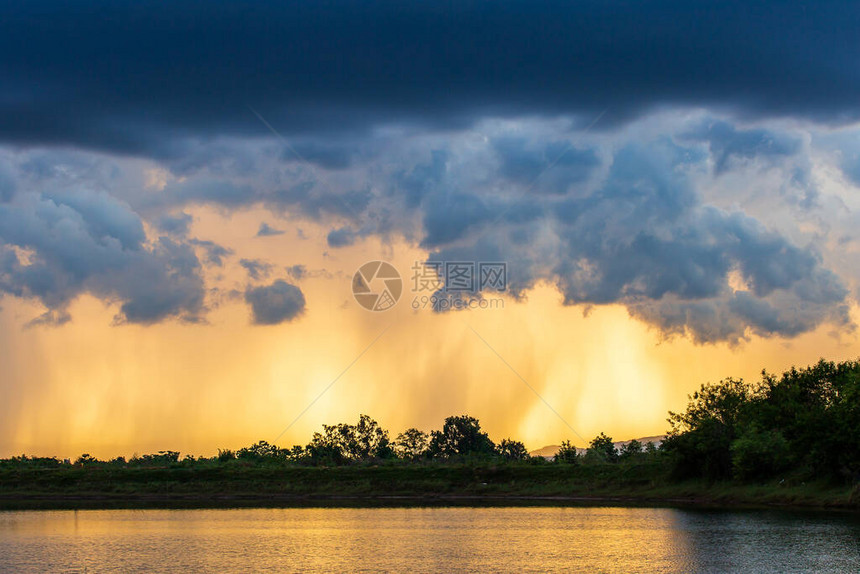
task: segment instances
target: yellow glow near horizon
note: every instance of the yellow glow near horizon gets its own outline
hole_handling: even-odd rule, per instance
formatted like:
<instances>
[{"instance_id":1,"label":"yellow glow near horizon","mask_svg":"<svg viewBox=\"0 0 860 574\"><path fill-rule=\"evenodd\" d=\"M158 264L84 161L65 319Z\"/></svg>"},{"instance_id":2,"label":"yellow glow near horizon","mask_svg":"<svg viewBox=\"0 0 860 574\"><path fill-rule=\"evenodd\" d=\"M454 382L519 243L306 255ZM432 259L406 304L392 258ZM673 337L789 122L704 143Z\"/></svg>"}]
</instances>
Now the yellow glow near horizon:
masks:
<instances>
[{"instance_id":1,"label":"yellow glow near horizon","mask_svg":"<svg viewBox=\"0 0 860 574\"><path fill-rule=\"evenodd\" d=\"M667 340L616 305L593 308L587 316L581 307L564 307L559 293L551 286L539 285L521 302L505 299L505 308L436 314L410 309L409 267L427 254L403 242L387 246L371 241L324 255L324 229L302 223L306 239L296 240L294 224L278 222L289 234L271 238L253 238L261 217L271 221L271 215L252 211L226 216L212 210L198 210L194 234L224 244L245 257L267 259L277 267L273 277L284 277L283 267L298 263L328 272L312 275L300 283L308 302L306 314L293 322L267 328L250 325L248 308L239 300L225 296L210 312L208 325L184 325L170 322L152 326L110 326L116 309L89 297L79 298L70 309L74 321L61 327L24 329L22 325L41 311L33 303L6 297L0 312L0 333L4 404L0 424L0 457L20 454L71 457L87 452L102 458L168 449L211 456L219 448L239 448L261 439L272 441L387 327L388 331L278 440L278 445L305 444L322 423L354 422L362 412L371 415L394 435L408 427L438 429L446 415L467 413L477 417L494 440L510 437L524 441L530 450L569 439L581 447L583 442L567 425L587 440L602 431L619 440L664 433L667 410L683 408L687 395L703 383L734 375L754 379L762 368L775 371L816 361L820 357L837 360L860 356L857 335L830 336L828 326L793 340L755 338L734 349L725 344L698 346L683 337ZM402 273L407 287L396 309L383 313L368 313L353 302L349 289L352 272L365 260L389 258ZM243 290L246 279L235 258L207 275L225 292Z\"/></svg>"}]
</instances>

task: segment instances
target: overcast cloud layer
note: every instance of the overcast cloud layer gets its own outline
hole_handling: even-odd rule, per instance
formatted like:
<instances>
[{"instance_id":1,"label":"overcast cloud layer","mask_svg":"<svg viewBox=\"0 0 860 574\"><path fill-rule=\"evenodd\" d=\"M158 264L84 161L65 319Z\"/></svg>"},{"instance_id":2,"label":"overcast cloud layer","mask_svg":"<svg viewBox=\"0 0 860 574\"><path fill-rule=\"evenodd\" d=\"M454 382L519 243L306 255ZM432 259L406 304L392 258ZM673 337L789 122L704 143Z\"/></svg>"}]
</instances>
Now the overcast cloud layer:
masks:
<instances>
[{"instance_id":1,"label":"overcast cloud layer","mask_svg":"<svg viewBox=\"0 0 860 574\"><path fill-rule=\"evenodd\" d=\"M247 120L247 106L254 106L282 131L324 131L368 128L381 123L414 123L438 128L468 125L482 115L593 114L609 107L608 122L616 123L665 105L708 106L756 117L792 116L832 122L858 119L860 42L860 9L848 2L781 2L650 0L627 2L548 0L536 4L529 0L440 2L391 0L257 3L229 2L96 2L85 5L36 0L5 9L0 24L0 51L8 55L0 65L3 93L0 102L0 138L15 143L63 143L165 158L185 154L189 139L225 134L264 134L265 127Z\"/></svg>"},{"instance_id":2,"label":"overcast cloud layer","mask_svg":"<svg viewBox=\"0 0 860 574\"><path fill-rule=\"evenodd\" d=\"M206 272L235 264L244 271L244 298L252 323L267 325L297 321L307 309L299 269L285 270L193 233L194 209L207 204L228 213L261 206L272 212L256 233L259 241L288 241L297 234L285 224L308 222L328 229L325 249L335 252L372 237L420 245L433 260L508 261L511 295L520 300L541 281L557 286L564 303L587 306L617 303L666 335L682 334L702 343L742 340L750 335L792 337L828 323L841 333L853 329L848 309L858 293L856 193L860 178L860 66L860 9L850 4L703 2L341 2L236 3L107 3L92 9L38 0L5 12L0 20L0 50L11 55L0 64L0 292L40 301L46 312L32 324L68 322L68 305L85 292L117 306L116 323L205 322L213 290L222 289Z\"/></svg>"}]
</instances>

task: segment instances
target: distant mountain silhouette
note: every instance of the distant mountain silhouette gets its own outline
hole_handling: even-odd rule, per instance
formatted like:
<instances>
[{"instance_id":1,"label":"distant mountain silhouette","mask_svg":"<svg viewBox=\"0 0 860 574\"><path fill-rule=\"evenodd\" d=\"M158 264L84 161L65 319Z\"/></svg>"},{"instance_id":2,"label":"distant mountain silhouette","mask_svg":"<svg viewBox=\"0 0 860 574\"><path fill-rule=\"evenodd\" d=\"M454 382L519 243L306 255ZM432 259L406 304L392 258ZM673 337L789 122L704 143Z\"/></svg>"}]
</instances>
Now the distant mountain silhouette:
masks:
<instances>
[{"instance_id":1,"label":"distant mountain silhouette","mask_svg":"<svg viewBox=\"0 0 860 574\"><path fill-rule=\"evenodd\" d=\"M659 447L666 435L658 435L656 436L651 436L614 442L615 448L620 448L628 443L632 440L637 440L644 445L646 443L653 443ZM530 452L530 456L541 456L550 459L557 453L560 448L560 445L548 445ZM587 448L576 447L577 453L582 456L587 450Z\"/></svg>"}]
</instances>

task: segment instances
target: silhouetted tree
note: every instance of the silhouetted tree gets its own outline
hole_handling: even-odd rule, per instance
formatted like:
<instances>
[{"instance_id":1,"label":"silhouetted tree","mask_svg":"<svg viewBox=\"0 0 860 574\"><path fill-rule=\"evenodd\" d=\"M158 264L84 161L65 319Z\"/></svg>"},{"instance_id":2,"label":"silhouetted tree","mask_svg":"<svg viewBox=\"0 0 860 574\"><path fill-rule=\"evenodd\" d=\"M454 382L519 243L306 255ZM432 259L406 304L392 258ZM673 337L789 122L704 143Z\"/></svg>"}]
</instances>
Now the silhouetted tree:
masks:
<instances>
[{"instance_id":1,"label":"silhouetted tree","mask_svg":"<svg viewBox=\"0 0 860 574\"><path fill-rule=\"evenodd\" d=\"M409 460L417 460L423 457L427 454L429 437L427 433L415 428L409 428L398 435L394 443L394 450L398 457Z\"/></svg>"},{"instance_id":2,"label":"silhouetted tree","mask_svg":"<svg viewBox=\"0 0 860 574\"><path fill-rule=\"evenodd\" d=\"M498 454L506 460L511 461L520 461L528 459L529 455L525 445L521 442L510 439L503 439L498 445L496 450Z\"/></svg>"},{"instance_id":3,"label":"silhouetted tree","mask_svg":"<svg viewBox=\"0 0 860 574\"><path fill-rule=\"evenodd\" d=\"M477 455L484 455L488 456L494 454L495 446L486 433L482 431L478 419L464 415L447 417L441 431L432 431L429 449L431 456L445 458L454 456Z\"/></svg>"},{"instance_id":4,"label":"silhouetted tree","mask_svg":"<svg viewBox=\"0 0 860 574\"><path fill-rule=\"evenodd\" d=\"M732 457L733 473L734 477L741 479L755 479L766 478L778 472L787 468L790 463L790 455L788 443L780 432L776 430L763 431L754 425L746 429L731 445L730 449Z\"/></svg>"},{"instance_id":5,"label":"silhouetted tree","mask_svg":"<svg viewBox=\"0 0 860 574\"><path fill-rule=\"evenodd\" d=\"M579 460L579 456L576 447L571 444L570 441L563 441L559 449L553 457L555 463L576 464Z\"/></svg>"},{"instance_id":6,"label":"silhouetted tree","mask_svg":"<svg viewBox=\"0 0 860 574\"><path fill-rule=\"evenodd\" d=\"M731 445L738 433L738 427L756 391L741 380L729 378L714 384L705 384L691 396L686 412L680 413L670 412L671 429L663 445L674 454L676 461L676 473L682 476L700 476L713 479L728 478L732 476Z\"/></svg>"},{"instance_id":7,"label":"silhouetted tree","mask_svg":"<svg viewBox=\"0 0 860 574\"><path fill-rule=\"evenodd\" d=\"M643 453L643 445L638 440L634 439L625 444L620 450L619 458L623 460L629 460Z\"/></svg>"},{"instance_id":8,"label":"silhouetted tree","mask_svg":"<svg viewBox=\"0 0 860 574\"><path fill-rule=\"evenodd\" d=\"M612 438L607 436L602 432L592 440L589 446L589 451L594 453L607 462L616 462L618 458L618 452L613 443Z\"/></svg>"},{"instance_id":9,"label":"silhouetted tree","mask_svg":"<svg viewBox=\"0 0 860 574\"><path fill-rule=\"evenodd\" d=\"M261 440L249 447L245 447L241 449L236 453L236 457L241 460L260 462L274 462L286 460L287 454L275 445L271 444L264 440Z\"/></svg>"},{"instance_id":10,"label":"silhouetted tree","mask_svg":"<svg viewBox=\"0 0 860 574\"><path fill-rule=\"evenodd\" d=\"M356 426L342 423L337 425L323 425L323 433L315 433L311 442L306 448L308 454L315 463L326 462L336 464L341 464L345 462L367 460L373 458L389 458L395 456L388 437L388 432L381 428L376 421L366 415L362 414Z\"/></svg>"},{"instance_id":11,"label":"silhouetted tree","mask_svg":"<svg viewBox=\"0 0 860 574\"><path fill-rule=\"evenodd\" d=\"M230 460L236 460L236 455L233 450L227 449L218 449L217 461L222 462L226 462Z\"/></svg>"},{"instance_id":12,"label":"silhouetted tree","mask_svg":"<svg viewBox=\"0 0 860 574\"><path fill-rule=\"evenodd\" d=\"M76 459L75 464L80 465L88 465L97 464L101 462L96 458L87 453L85 453Z\"/></svg>"}]
</instances>

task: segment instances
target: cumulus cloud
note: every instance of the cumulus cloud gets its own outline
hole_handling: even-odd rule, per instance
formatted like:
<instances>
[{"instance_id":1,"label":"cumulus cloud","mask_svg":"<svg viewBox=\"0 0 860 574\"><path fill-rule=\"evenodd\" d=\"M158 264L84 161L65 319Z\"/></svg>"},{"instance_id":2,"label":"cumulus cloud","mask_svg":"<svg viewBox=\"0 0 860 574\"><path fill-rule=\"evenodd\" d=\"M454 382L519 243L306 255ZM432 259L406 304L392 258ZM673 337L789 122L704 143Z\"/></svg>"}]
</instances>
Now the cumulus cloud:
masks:
<instances>
[{"instance_id":1,"label":"cumulus cloud","mask_svg":"<svg viewBox=\"0 0 860 574\"><path fill-rule=\"evenodd\" d=\"M170 235L174 235L183 237L188 234L193 218L190 214L183 212L175 214L166 213L156 217L153 222L156 228L161 231Z\"/></svg>"},{"instance_id":2,"label":"cumulus cloud","mask_svg":"<svg viewBox=\"0 0 860 574\"><path fill-rule=\"evenodd\" d=\"M192 320L203 314L204 288L200 263L191 247L165 237L147 241L141 220L127 205L106 194L87 191L72 191L61 195L20 194L10 203L0 204L0 291L18 296L38 299L49 311L34 323L61 323L68 320L67 306L79 295L87 293L107 301L119 301L120 307L117 322L152 323L170 317Z\"/></svg>"},{"instance_id":3,"label":"cumulus cloud","mask_svg":"<svg viewBox=\"0 0 860 574\"><path fill-rule=\"evenodd\" d=\"M649 145L631 144L617 151L604 183L588 196L530 197L531 215L523 216L515 203L488 202L474 196L459 203L482 206L443 217L444 207L438 209L439 217L425 216L425 243L434 246L433 261L508 261L510 293L517 298L539 281L550 281L562 291L565 303L586 305L618 303L626 306L631 314L668 333L687 333L699 342L738 341L749 334L792 336L812 330L825 321L851 328L847 302L848 292L840 278L823 266L821 255L813 247L799 247L749 216L704 204L685 176L677 171L677 158L673 147L654 143ZM737 290L729 283L733 273L738 273L746 287Z\"/></svg>"},{"instance_id":4,"label":"cumulus cloud","mask_svg":"<svg viewBox=\"0 0 860 574\"><path fill-rule=\"evenodd\" d=\"M797 168L806 168L809 181L813 164L806 154L815 141L777 123L747 124L706 111L686 117L656 116L612 132L585 132L569 119L486 122L474 130L390 136L382 153L330 172L282 160L279 147L249 141L249 149L258 150L255 169L220 172L207 168L181 178L171 178L159 192L128 193L133 210L117 199L98 206L70 194L46 192L40 196L80 213L90 235L111 237L125 250L140 244L154 251L162 239L147 241L136 213L147 213L147 220L179 249L189 250L208 265L220 266L232 250L209 240L187 237L192 206L209 205L226 214L250 207L265 207L275 216L314 221L330 231L323 240L330 248L345 248L366 237L402 241L426 249L435 261L507 261L509 294L520 299L539 282L556 285L568 305L619 304L666 335L685 334L700 342L739 341L752 334L790 337L813 330L825 322L850 330L845 269L834 268L822 211L801 225L773 207L787 204L782 185L793 185ZM260 291L247 289L246 302L259 308L259 324L280 316ZM273 270L262 260L243 258L239 262L252 282L269 279ZM53 190L78 168L70 167L40 175L39 186ZM724 199L749 195L751 188L762 194L761 207ZM287 268L291 282L315 275L306 269ZM282 233L263 221L257 235ZM843 226L832 231L852 237L855 232ZM23 194L19 191L7 205L17 205ZM740 181L736 197L725 194ZM24 262L26 254L12 251L8 253ZM58 323L61 312L44 318ZM101 163L97 173L111 172ZM108 175L104 188L117 179Z\"/></svg>"},{"instance_id":5,"label":"cumulus cloud","mask_svg":"<svg viewBox=\"0 0 860 574\"><path fill-rule=\"evenodd\" d=\"M17 188L17 185L11 174L0 165L0 203L10 201L15 193Z\"/></svg>"},{"instance_id":6,"label":"cumulus cloud","mask_svg":"<svg viewBox=\"0 0 860 574\"><path fill-rule=\"evenodd\" d=\"M294 320L304 312L306 305L305 297L300 288L281 280L277 280L268 286L250 287L245 291L245 301L251 306L253 322L258 325L274 325Z\"/></svg>"},{"instance_id":7,"label":"cumulus cloud","mask_svg":"<svg viewBox=\"0 0 860 574\"><path fill-rule=\"evenodd\" d=\"M728 169L730 161L741 161L756 158L772 159L791 156L797 153L801 147L801 141L796 137L763 129L753 129L739 130L726 121L713 121L700 124L682 136L687 140L706 142L714 159L714 169L717 174L724 173Z\"/></svg>"},{"instance_id":8,"label":"cumulus cloud","mask_svg":"<svg viewBox=\"0 0 860 574\"><path fill-rule=\"evenodd\" d=\"M562 194L568 192L571 185L585 182L600 162L594 150L590 149L579 149L569 141L558 141L531 147L525 137L499 137L492 142L492 146L501 161L499 175L534 190Z\"/></svg>"},{"instance_id":9,"label":"cumulus cloud","mask_svg":"<svg viewBox=\"0 0 860 574\"><path fill-rule=\"evenodd\" d=\"M231 210L258 205L264 206L279 214L286 213L318 221L333 217L338 217L356 220L363 216L374 196L370 190L342 190L323 184L318 180L301 177L276 184L262 185L232 174L216 178L208 175L172 182L158 196L141 198L141 204L148 210L167 210L190 205L208 204ZM277 235L265 222L258 231L258 236Z\"/></svg>"},{"instance_id":10,"label":"cumulus cloud","mask_svg":"<svg viewBox=\"0 0 860 574\"><path fill-rule=\"evenodd\" d=\"M819 161L834 161L850 181L860 182L855 130L830 130L832 159L811 149L823 140L798 134L821 123L844 126L860 118L860 46L855 40L860 7L845 3L821 1L811 11L803 1L769 3L649 0L628 4L550 0L536 9L532 1L369 2L218 4L201 11L191 3L112 3L95 13L52 0L33 0L0 18L0 50L17 55L0 63L0 143L10 144L0 161L0 292L38 299L48 309L33 325L66 323L70 301L85 293L119 304L118 321L149 323L172 317L198 322L205 315L203 265L221 267L233 249L208 239L190 238L193 207L207 205L224 214L258 206L294 221L310 220L327 230L326 247L344 249L366 237L395 238L427 250L432 260L507 261L510 293L518 299L540 281L557 286L567 304L617 304L666 334L684 333L701 342L737 341L752 333L791 337L827 322L849 329L847 269L835 267L830 231L855 239L856 228L827 217L813 171ZM306 307L301 289L281 280L244 292L257 324L291 321ZM239 263L253 282L271 278L271 264L240 255ZM802 222L784 216L788 202L806 212ZM162 176L154 187L136 172L154 168ZM286 271L295 282L314 273L296 265ZM262 222L257 237L279 236L285 232ZM276 141L248 104L285 136ZM848 211L852 199L834 193L829 201Z\"/></svg>"}]
</instances>

